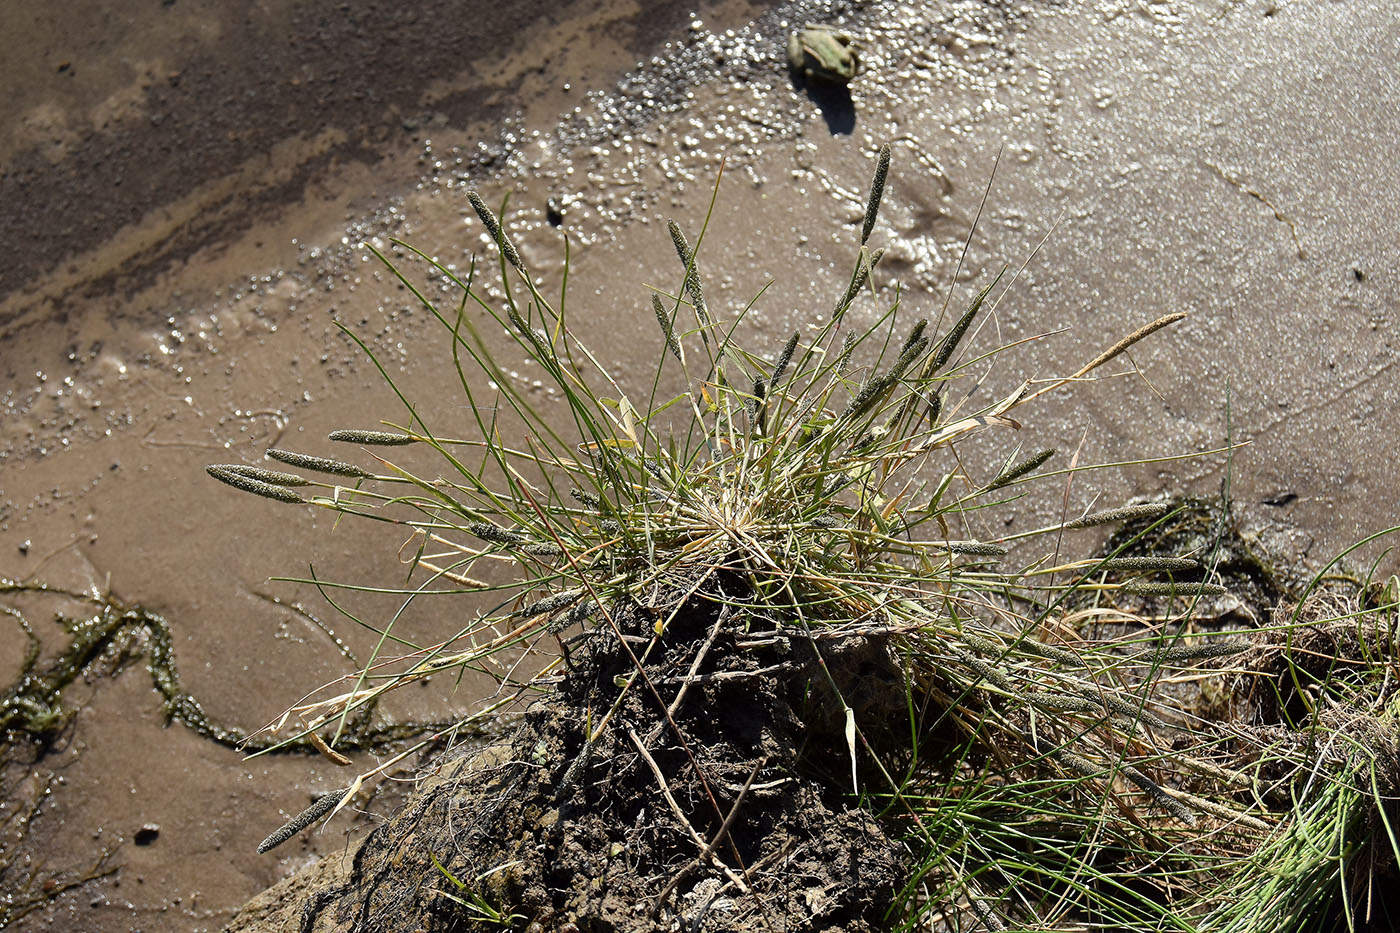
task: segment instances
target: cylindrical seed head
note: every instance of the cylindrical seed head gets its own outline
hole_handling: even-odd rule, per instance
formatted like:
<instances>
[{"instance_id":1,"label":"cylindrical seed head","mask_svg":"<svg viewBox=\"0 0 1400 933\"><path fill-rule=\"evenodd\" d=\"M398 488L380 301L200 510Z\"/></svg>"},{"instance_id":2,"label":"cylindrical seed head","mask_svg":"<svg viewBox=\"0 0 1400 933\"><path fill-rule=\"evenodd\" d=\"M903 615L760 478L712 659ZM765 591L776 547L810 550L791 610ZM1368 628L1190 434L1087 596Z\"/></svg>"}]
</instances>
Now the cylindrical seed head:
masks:
<instances>
[{"instance_id":1,"label":"cylindrical seed head","mask_svg":"<svg viewBox=\"0 0 1400 933\"><path fill-rule=\"evenodd\" d=\"M221 466L210 466L205 469L212 477L237 489L277 501L293 504L305 503L304 499L283 486L264 482Z\"/></svg>"},{"instance_id":2,"label":"cylindrical seed head","mask_svg":"<svg viewBox=\"0 0 1400 933\"><path fill-rule=\"evenodd\" d=\"M887 142L881 148L877 157L877 164L864 217L860 242L863 246L868 240L876 221L886 182L891 156L891 145Z\"/></svg>"}]
</instances>

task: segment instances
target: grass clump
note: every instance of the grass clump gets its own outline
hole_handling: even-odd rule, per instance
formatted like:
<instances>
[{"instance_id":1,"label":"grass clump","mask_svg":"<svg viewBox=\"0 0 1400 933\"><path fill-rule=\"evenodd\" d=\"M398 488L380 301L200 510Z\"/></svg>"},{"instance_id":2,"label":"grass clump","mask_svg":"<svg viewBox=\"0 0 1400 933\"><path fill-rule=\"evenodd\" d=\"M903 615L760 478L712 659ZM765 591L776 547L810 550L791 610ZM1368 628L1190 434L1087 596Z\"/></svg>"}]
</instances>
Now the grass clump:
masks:
<instances>
[{"instance_id":1,"label":"grass clump","mask_svg":"<svg viewBox=\"0 0 1400 933\"><path fill-rule=\"evenodd\" d=\"M487 670L507 687L573 703L571 716L539 714L530 742L512 748L510 793L531 794L514 849L488 828L504 804L463 819L491 854L453 864L438 850L424 876L451 881L444 900L472 911L558 923L630 915L731 928L821 928L816 918L845 916L848 929L1190 929L1197 921L1229 930L1248 899L1229 886L1245 869L1286 859L1304 811L1258 795L1241 764L1261 743L1210 724L1176 686L1224 675L1246 641L1192 629L1198 604L1221 593L1204 550L1131 555L1128 546L1173 517L1173 503L1131 503L1006 536L982 513L1019 497L1021 484L1087 468L1044 473L1055 452L1011 453L988 479L973 477L955 447L982 430L1020 427L1013 417L1039 397L1097 373L1139 341L1184 316L1169 313L1116 342L1068 377L1017 384L987 403L972 403L985 357L965 353L980 318L1007 294L998 274L945 329L901 322L899 295L886 304L873 279L882 251L870 249L891 155L881 150L853 267L834 309L767 353L741 340L742 312L729 320L705 304L699 259L708 218L692 242L674 220L667 226L680 263L676 291L653 290L658 360L647 398L631 397L575 334L563 300L545 296L491 208L474 192L470 200L499 250L500 301L489 300L474 265L463 277L405 243L396 246L457 287L456 306L434 304L390 258L375 254L444 329L472 423L465 438L404 397L404 424L334 432L331 439L372 448L373 470L322 456L269 450L280 463L349 482L305 479L295 494L281 472L224 465L209 472L238 489L410 528L415 581L404 597L489 593L495 605L441 644L418 645L386 624L375 655L341 695L295 708L307 732L342 724L388 690L441 671ZM529 853L551 851L591 806L622 824L653 822L652 835L604 835L598 846L636 859L627 907L559 898L530 878L551 868ZM860 865L803 894L779 876L805 851L837 859L812 838L770 839L802 822L884 836L871 859L903 848L899 872L869 871L855 892ZM541 371L563 401L550 411L501 363L500 334ZM1081 529L1146 523L1103 555L1063 559ZM554 658L535 676L495 661L522 652ZM396 448L432 450L438 473L411 467ZM733 718L745 699L769 716L761 728ZM335 796L339 809L398 755ZM463 899L461 878L485 879L491 895ZM851 312L863 294L871 298L873 326ZM504 564L514 573L502 583L480 569ZM1299 798L1338 811L1305 788ZM465 834L441 842L467 849Z\"/></svg>"}]
</instances>

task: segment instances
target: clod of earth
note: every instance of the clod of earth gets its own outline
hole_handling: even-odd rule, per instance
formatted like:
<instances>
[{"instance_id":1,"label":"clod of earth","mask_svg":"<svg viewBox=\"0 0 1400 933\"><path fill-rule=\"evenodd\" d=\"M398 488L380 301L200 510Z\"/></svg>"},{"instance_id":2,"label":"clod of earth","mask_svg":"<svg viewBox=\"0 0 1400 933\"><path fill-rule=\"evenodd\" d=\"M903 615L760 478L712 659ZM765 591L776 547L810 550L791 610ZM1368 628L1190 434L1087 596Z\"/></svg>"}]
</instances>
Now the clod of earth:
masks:
<instances>
[{"instance_id":1,"label":"clod of earth","mask_svg":"<svg viewBox=\"0 0 1400 933\"><path fill-rule=\"evenodd\" d=\"M820 669L819 654L864 722L898 724L906 714L900 675L884 637L847 637L820 644L768 620L695 599L669 626L666 647L644 661L645 677L677 699L665 707L639 682L625 692L607 730L597 725L623 692L617 677L634 670L622 641L600 629L586 635L556 693L528 711L511 741L456 760L358 850L345 883L319 893L306 904L303 930L452 931L465 915L528 918L530 931L779 930L882 931L901 879L902 848L851 792L842 709ZM642 607L628 606L612 613L624 641L648 642L654 622Z\"/></svg>"}]
</instances>

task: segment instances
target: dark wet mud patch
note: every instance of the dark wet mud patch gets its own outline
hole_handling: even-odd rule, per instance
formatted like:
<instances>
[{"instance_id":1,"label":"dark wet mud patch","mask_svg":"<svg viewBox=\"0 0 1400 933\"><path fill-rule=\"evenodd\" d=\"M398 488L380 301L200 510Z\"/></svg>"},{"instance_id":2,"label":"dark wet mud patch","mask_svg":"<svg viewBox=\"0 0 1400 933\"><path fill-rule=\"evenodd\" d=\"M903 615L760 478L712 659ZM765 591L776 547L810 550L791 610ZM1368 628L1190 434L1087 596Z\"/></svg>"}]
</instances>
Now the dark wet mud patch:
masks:
<instances>
[{"instance_id":1,"label":"dark wet mud patch","mask_svg":"<svg viewBox=\"0 0 1400 933\"><path fill-rule=\"evenodd\" d=\"M2 780L4 805L0 813L0 890L6 892L0 899L0 929L5 929L68 892L113 875L118 871L112 847L103 848L86 864L58 868L42 865L35 868L22 847L29 834L29 829L54 791L55 779L53 774L25 773L25 764L12 758L6 762Z\"/></svg>"},{"instance_id":2,"label":"dark wet mud patch","mask_svg":"<svg viewBox=\"0 0 1400 933\"><path fill-rule=\"evenodd\" d=\"M529 711L511 741L449 764L399 815L372 834L356 855L347 882L314 896L304 908L302 930L485 930L492 914L531 931L776 930L882 931L901 879L901 848L850 792L851 762L830 677L864 722L899 721L905 716L900 679L889 648L881 639L849 638L825 646L735 607L689 602L654 643L655 615L637 606L617 611L573 649L570 668L553 693ZM647 676L634 678L636 656Z\"/></svg>"},{"instance_id":3,"label":"dark wet mud patch","mask_svg":"<svg viewBox=\"0 0 1400 933\"><path fill-rule=\"evenodd\" d=\"M1223 585L1234 599L1258 613L1268 612L1295 590L1297 583L1265 549L1242 532L1231 508L1223 507L1221 500L1201 497L1183 497L1174 502L1175 510L1164 519L1139 519L1126 522L1108 541L1103 549L1104 556L1190 557L1198 561L1198 568L1174 572L1173 579L1185 584L1200 583L1209 580Z\"/></svg>"},{"instance_id":4,"label":"dark wet mud patch","mask_svg":"<svg viewBox=\"0 0 1400 933\"><path fill-rule=\"evenodd\" d=\"M693 17L692 7L674 3L647 4L644 16L619 13L601 0L525 0L504 13L439 1L411 5L317 2L217 6L191 14L162 3L158 14L72 9L56 23L40 16L20 26L44 51L41 57L18 54L20 73L5 76L25 86L57 123L50 133L32 124L35 114L8 108L0 119L15 143L6 147L0 181L0 230L13 248L0 280L0 297L29 285L79 254L100 247L118 229L139 225L156 205L184 217L175 236L153 236L133 249L116 268L96 271L80 292L87 297L146 287L166 268L245 232L288 205L313 196L338 168L353 162L377 166L383 184L381 157L413 148L411 142L435 132L498 125L531 93L531 78L591 86L641 59ZM105 97L120 102L99 125L89 126L83 115ZM590 48L591 56L575 61L564 41ZM56 73L49 61L55 54L72 56ZM401 174L392 182L407 188L412 174ZM115 45L120 67L106 60ZM147 46L140 36L162 37Z\"/></svg>"}]
</instances>

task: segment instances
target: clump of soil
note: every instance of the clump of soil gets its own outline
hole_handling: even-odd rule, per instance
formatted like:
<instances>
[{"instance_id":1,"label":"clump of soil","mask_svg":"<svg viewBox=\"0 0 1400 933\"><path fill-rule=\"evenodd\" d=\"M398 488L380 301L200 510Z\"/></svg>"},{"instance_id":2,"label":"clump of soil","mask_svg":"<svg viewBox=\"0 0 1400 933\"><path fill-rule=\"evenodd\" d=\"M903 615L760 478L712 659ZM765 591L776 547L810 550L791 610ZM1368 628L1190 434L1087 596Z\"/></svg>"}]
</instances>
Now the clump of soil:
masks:
<instances>
[{"instance_id":1,"label":"clump of soil","mask_svg":"<svg viewBox=\"0 0 1400 933\"><path fill-rule=\"evenodd\" d=\"M853 796L843 697L874 744L884 741L877 724L888 723L891 742L907 722L902 681L889 647L881 636L812 637L737 607L730 592L686 602L673 618L633 605L616 608L575 642L557 689L526 713L513 740L458 762L364 843L345 882L313 897L303 909L302 930L449 931L482 928L493 911L518 930L590 933L665 930L873 931L887 929L886 915L900 886L900 848Z\"/></svg>"}]
</instances>

